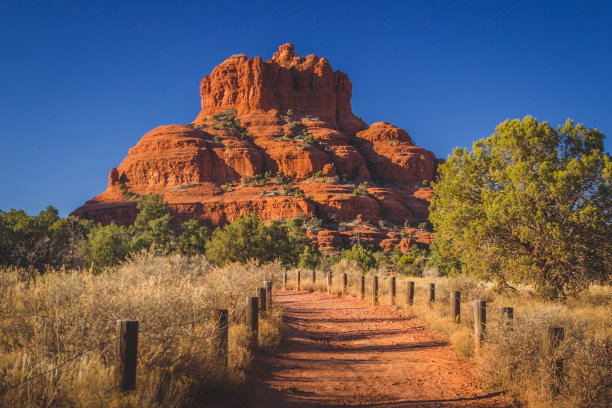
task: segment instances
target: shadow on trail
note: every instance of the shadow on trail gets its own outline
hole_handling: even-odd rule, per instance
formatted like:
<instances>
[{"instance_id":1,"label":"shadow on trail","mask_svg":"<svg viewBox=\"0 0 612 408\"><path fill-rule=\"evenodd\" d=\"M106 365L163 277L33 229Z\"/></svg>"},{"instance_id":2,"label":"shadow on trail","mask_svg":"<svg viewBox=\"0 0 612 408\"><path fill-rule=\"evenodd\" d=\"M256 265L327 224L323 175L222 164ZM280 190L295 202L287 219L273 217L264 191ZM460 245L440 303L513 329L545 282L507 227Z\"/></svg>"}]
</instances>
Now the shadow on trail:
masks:
<instances>
[{"instance_id":1,"label":"shadow on trail","mask_svg":"<svg viewBox=\"0 0 612 408\"><path fill-rule=\"evenodd\" d=\"M397 322L410 319L390 315L389 318L363 316L363 313L355 313L356 318L351 318L351 312L370 308L351 305L335 305L334 309L347 317L325 318L331 309L329 302L334 302L336 298L321 299L321 304L309 305L308 310L302 310L301 299L311 293L304 293L278 294L277 297L286 309L284 321L288 329L279 348L274 353L256 353L252 368L247 374L246 388L239 395L227 400L218 407L289 408L342 407L388 407L393 408L410 407L437 408L454 407L492 407L490 399L500 395L496 393L471 397L444 398L396 399L387 394L358 393L350 394L351 384L361 382L371 387L376 387L376 376L383 353L408 352L426 349L434 350L449 345L445 340L406 341L399 336L395 342L393 336L404 334L406 330L388 328L379 330L362 328L354 329L355 324ZM346 374L341 380L337 375L340 371ZM337 330L332 330L333 324L338 324ZM355 374L347 377L347 372Z\"/></svg>"}]
</instances>

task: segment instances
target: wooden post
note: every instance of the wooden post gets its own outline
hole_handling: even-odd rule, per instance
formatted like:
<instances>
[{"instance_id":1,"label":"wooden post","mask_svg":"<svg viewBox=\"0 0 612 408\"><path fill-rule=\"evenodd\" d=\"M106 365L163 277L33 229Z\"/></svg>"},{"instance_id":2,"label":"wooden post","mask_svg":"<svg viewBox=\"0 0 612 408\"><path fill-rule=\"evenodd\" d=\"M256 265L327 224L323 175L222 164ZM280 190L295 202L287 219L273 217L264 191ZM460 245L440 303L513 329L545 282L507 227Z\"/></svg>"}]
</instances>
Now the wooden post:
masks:
<instances>
[{"instance_id":1,"label":"wooden post","mask_svg":"<svg viewBox=\"0 0 612 408\"><path fill-rule=\"evenodd\" d=\"M213 328L214 326L213 335L213 346L215 355L217 356L218 362L223 368L228 366L228 309L217 309L212 311Z\"/></svg>"},{"instance_id":2,"label":"wooden post","mask_svg":"<svg viewBox=\"0 0 612 408\"><path fill-rule=\"evenodd\" d=\"M348 281L347 277L347 273L343 273L343 283L342 296L346 296L347 294Z\"/></svg>"},{"instance_id":3,"label":"wooden post","mask_svg":"<svg viewBox=\"0 0 612 408\"><path fill-rule=\"evenodd\" d=\"M481 346L485 339L486 329L486 300L474 300L474 330L475 353L478 354L480 350Z\"/></svg>"},{"instance_id":4,"label":"wooden post","mask_svg":"<svg viewBox=\"0 0 612 408\"><path fill-rule=\"evenodd\" d=\"M138 334L139 322L128 320L118 320L116 328L117 332L117 348L116 363L115 384L120 392L132 391L136 389L137 348L138 340Z\"/></svg>"},{"instance_id":5,"label":"wooden post","mask_svg":"<svg viewBox=\"0 0 612 408\"><path fill-rule=\"evenodd\" d=\"M365 275L361 275L360 284L360 300L364 300L365 296Z\"/></svg>"},{"instance_id":6,"label":"wooden post","mask_svg":"<svg viewBox=\"0 0 612 408\"><path fill-rule=\"evenodd\" d=\"M450 306L451 308L451 319L456 323L460 323L460 313L461 295L459 291L458 291L451 292Z\"/></svg>"},{"instance_id":7,"label":"wooden post","mask_svg":"<svg viewBox=\"0 0 612 408\"><path fill-rule=\"evenodd\" d=\"M391 275L389 285L389 299L390 305L394 305L395 303L396 289L396 277Z\"/></svg>"},{"instance_id":8,"label":"wooden post","mask_svg":"<svg viewBox=\"0 0 612 408\"><path fill-rule=\"evenodd\" d=\"M327 290L328 294L331 294L332 276L331 272L327 272Z\"/></svg>"},{"instance_id":9,"label":"wooden post","mask_svg":"<svg viewBox=\"0 0 612 408\"><path fill-rule=\"evenodd\" d=\"M429 303L431 303L435 302L435 283L430 283L429 290Z\"/></svg>"},{"instance_id":10,"label":"wooden post","mask_svg":"<svg viewBox=\"0 0 612 408\"><path fill-rule=\"evenodd\" d=\"M409 305L413 305L414 299L415 287L415 283L414 281L410 281L407 285L407 301Z\"/></svg>"},{"instance_id":11,"label":"wooden post","mask_svg":"<svg viewBox=\"0 0 612 408\"><path fill-rule=\"evenodd\" d=\"M544 342L546 357L550 360L551 366L551 376L552 374L551 389L554 396L558 395L561 387L561 381L563 370L563 359L555 358L555 352L556 350L564 339L564 328L558 327L548 327L545 332L545 342Z\"/></svg>"},{"instance_id":12,"label":"wooden post","mask_svg":"<svg viewBox=\"0 0 612 408\"><path fill-rule=\"evenodd\" d=\"M252 350L256 349L258 345L258 297L247 297L246 300L247 304L246 315L246 323L249 331L250 339L249 345Z\"/></svg>"},{"instance_id":13,"label":"wooden post","mask_svg":"<svg viewBox=\"0 0 612 408\"><path fill-rule=\"evenodd\" d=\"M284 272L283 275L283 290L286 290L287 282L287 272Z\"/></svg>"},{"instance_id":14,"label":"wooden post","mask_svg":"<svg viewBox=\"0 0 612 408\"><path fill-rule=\"evenodd\" d=\"M273 282L271 281L266 281L265 283L266 291L267 309L270 310L272 309L272 290Z\"/></svg>"},{"instance_id":15,"label":"wooden post","mask_svg":"<svg viewBox=\"0 0 612 408\"><path fill-rule=\"evenodd\" d=\"M296 283L296 291L300 291L301 273L301 271L299 270L297 270Z\"/></svg>"},{"instance_id":16,"label":"wooden post","mask_svg":"<svg viewBox=\"0 0 612 408\"><path fill-rule=\"evenodd\" d=\"M266 311L266 288L264 287L258 287L257 289L258 301L259 309L262 313Z\"/></svg>"},{"instance_id":17,"label":"wooden post","mask_svg":"<svg viewBox=\"0 0 612 408\"><path fill-rule=\"evenodd\" d=\"M499 309L502 321L502 326L507 330L512 331L513 329L513 308L511 307L501 307Z\"/></svg>"},{"instance_id":18,"label":"wooden post","mask_svg":"<svg viewBox=\"0 0 612 408\"><path fill-rule=\"evenodd\" d=\"M373 283L372 290L372 304L375 306L379 305L378 304L378 276L374 276L373 278L372 285Z\"/></svg>"}]
</instances>

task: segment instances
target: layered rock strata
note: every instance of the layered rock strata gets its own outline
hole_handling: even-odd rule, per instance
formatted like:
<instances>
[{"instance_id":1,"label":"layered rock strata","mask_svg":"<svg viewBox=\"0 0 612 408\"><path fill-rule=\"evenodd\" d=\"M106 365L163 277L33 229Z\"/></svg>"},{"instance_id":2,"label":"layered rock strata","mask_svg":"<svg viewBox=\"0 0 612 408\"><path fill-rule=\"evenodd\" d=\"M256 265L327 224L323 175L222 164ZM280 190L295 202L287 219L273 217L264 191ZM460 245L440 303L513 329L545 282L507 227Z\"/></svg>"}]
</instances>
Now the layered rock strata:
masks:
<instances>
[{"instance_id":1,"label":"layered rock strata","mask_svg":"<svg viewBox=\"0 0 612 408\"><path fill-rule=\"evenodd\" d=\"M104 223L132 224L136 215L134 195L152 193L163 194L178 224L194 216L212 228L233 221L243 214L254 213L264 219L313 218L321 219L310 232L311 237L322 249L335 250L349 246L356 240L388 250L398 245L404 250L415 244L426 245L433 237L422 230L412 230L406 225L426 220L432 192L425 184L434 178L438 161L433 153L416 145L405 131L383 121L369 126L351 112L352 85L346 74L333 70L327 59L312 55L302 58L297 55L292 44L284 44L267 62L258 57L248 59L244 54L232 56L203 78L200 89L202 109L192 124L161 126L145 134L118 167L110 169L108 189L74 211L73 215Z\"/></svg>"}]
</instances>

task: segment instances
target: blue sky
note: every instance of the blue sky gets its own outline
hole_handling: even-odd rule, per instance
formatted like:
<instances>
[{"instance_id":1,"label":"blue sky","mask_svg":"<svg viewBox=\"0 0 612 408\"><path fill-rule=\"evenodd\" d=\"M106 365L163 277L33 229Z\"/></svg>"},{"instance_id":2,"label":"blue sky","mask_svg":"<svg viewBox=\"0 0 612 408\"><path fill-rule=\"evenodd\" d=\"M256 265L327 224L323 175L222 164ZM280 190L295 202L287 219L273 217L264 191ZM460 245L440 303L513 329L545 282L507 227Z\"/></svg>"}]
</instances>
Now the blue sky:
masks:
<instances>
[{"instance_id":1,"label":"blue sky","mask_svg":"<svg viewBox=\"0 0 612 408\"><path fill-rule=\"evenodd\" d=\"M0 6L0 138L0 209L20 208L34 214L50 203L64 215L106 188L109 169L117 166L142 135L158 125L191 123L199 111L199 85L201 78L230 55L238 53L269 58L281 43L293 42L299 55L316 54L329 59L333 67L348 73L353 84L353 111L367 122L388 121L409 131L416 143L433 151L438 157L446 157L455 146L470 146L474 140L489 136L500 121L530 114L557 126L569 117L612 136L612 2L608 1L316 1L167 1L1 1Z\"/></svg>"}]
</instances>

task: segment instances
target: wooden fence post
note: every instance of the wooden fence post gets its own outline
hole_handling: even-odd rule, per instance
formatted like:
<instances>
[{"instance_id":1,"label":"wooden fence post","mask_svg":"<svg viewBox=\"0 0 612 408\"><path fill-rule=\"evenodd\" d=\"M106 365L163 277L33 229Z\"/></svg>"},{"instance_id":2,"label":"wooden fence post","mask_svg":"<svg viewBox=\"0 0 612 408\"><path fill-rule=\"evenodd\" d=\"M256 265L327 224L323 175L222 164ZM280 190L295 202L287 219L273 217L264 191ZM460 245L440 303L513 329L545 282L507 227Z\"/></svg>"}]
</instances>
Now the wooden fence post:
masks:
<instances>
[{"instance_id":1,"label":"wooden fence post","mask_svg":"<svg viewBox=\"0 0 612 408\"><path fill-rule=\"evenodd\" d=\"M378 276L374 276L373 279L372 284L372 304L375 306L379 305L378 304Z\"/></svg>"},{"instance_id":2,"label":"wooden fence post","mask_svg":"<svg viewBox=\"0 0 612 408\"><path fill-rule=\"evenodd\" d=\"M213 329L213 348L219 364L224 367L228 366L228 309L217 309L212 311Z\"/></svg>"},{"instance_id":3,"label":"wooden fence post","mask_svg":"<svg viewBox=\"0 0 612 408\"><path fill-rule=\"evenodd\" d=\"M430 283L429 290L429 302L430 304L435 302L435 283Z\"/></svg>"},{"instance_id":4,"label":"wooden fence post","mask_svg":"<svg viewBox=\"0 0 612 408\"><path fill-rule=\"evenodd\" d=\"M410 281L407 285L407 301L409 305L413 305L414 301L415 283L414 281Z\"/></svg>"},{"instance_id":5,"label":"wooden fence post","mask_svg":"<svg viewBox=\"0 0 612 408\"><path fill-rule=\"evenodd\" d=\"M564 328L558 327L548 327L545 332L545 343L544 341L546 357L551 361L551 373L552 377L551 388L553 395L558 395L561 387L561 381L563 370L563 359L558 358L554 358L556 350L564 339Z\"/></svg>"},{"instance_id":6,"label":"wooden fence post","mask_svg":"<svg viewBox=\"0 0 612 408\"><path fill-rule=\"evenodd\" d=\"M139 322L128 320L118 320L116 328L117 332L117 347L115 381L117 387L120 393L137 389L136 388L137 349L138 339L138 334Z\"/></svg>"},{"instance_id":7,"label":"wooden fence post","mask_svg":"<svg viewBox=\"0 0 612 408\"><path fill-rule=\"evenodd\" d=\"M287 272L284 272L283 275L283 290L286 290L287 282L287 274L288 276Z\"/></svg>"},{"instance_id":8,"label":"wooden fence post","mask_svg":"<svg viewBox=\"0 0 612 408\"><path fill-rule=\"evenodd\" d=\"M511 331L513 330L513 308L511 307L501 307L499 309L502 321L502 324L505 329Z\"/></svg>"},{"instance_id":9,"label":"wooden fence post","mask_svg":"<svg viewBox=\"0 0 612 408\"><path fill-rule=\"evenodd\" d=\"M272 290L273 282L271 281L266 281L265 283L266 291L267 309L270 310L272 309Z\"/></svg>"},{"instance_id":10,"label":"wooden fence post","mask_svg":"<svg viewBox=\"0 0 612 408\"><path fill-rule=\"evenodd\" d=\"M475 352L477 355L480 351L481 345L484 342L486 333L486 300L474 300L474 331Z\"/></svg>"},{"instance_id":11,"label":"wooden fence post","mask_svg":"<svg viewBox=\"0 0 612 408\"><path fill-rule=\"evenodd\" d=\"M396 288L396 278L395 276L391 276L390 279L390 291L389 295L390 299L390 305L394 305L395 304Z\"/></svg>"},{"instance_id":12,"label":"wooden fence post","mask_svg":"<svg viewBox=\"0 0 612 408\"><path fill-rule=\"evenodd\" d=\"M347 288L348 284L347 273L343 273L343 283L342 296L346 296L347 294Z\"/></svg>"},{"instance_id":13,"label":"wooden fence post","mask_svg":"<svg viewBox=\"0 0 612 408\"><path fill-rule=\"evenodd\" d=\"M264 287L258 287L257 290L258 299L259 311L264 312L266 311L266 288Z\"/></svg>"},{"instance_id":14,"label":"wooden fence post","mask_svg":"<svg viewBox=\"0 0 612 408\"><path fill-rule=\"evenodd\" d=\"M365 275L361 275L360 280L360 300L364 300L365 296Z\"/></svg>"},{"instance_id":15,"label":"wooden fence post","mask_svg":"<svg viewBox=\"0 0 612 408\"><path fill-rule=\"evenodd\" d=\"M246 315L246 323L249 331L250 339L249 343L251 350L255 350L258 345L258 297L247 297L246 300L247 304Z\"/></svg>"},{"instance_id":16,"label":"wooden fence post","mask_svg":"<svg viewBox=\"0 0 612 408\"><path fill-rule=\"evenodd\" d=\"M296 291L300 291L301 273L301 272L298 268L297 272L296 281Z\"/></svg>"},{"instance_id":17,"label":"wooden fence post","mask_svg":"<svg viewBox=\"0 0 612 408\"><path fill-rule=\"evenodd\" d=\"M451 305L451 317L455 323L460 323L460 311L461 297L461 293L458 291L453 291L455 292L451 292L450 307Z\"/></svg>"},{"instance_id":18,"label":"wooden fence post","mask_svg":"<svg viewBox=\"0 0 612 408\"><path fill-rule=\"evenodd\" d=\"M327 290L328 294L331 294L332 276L331 272L327 272Z\"/></svg>"}]
</instances>

